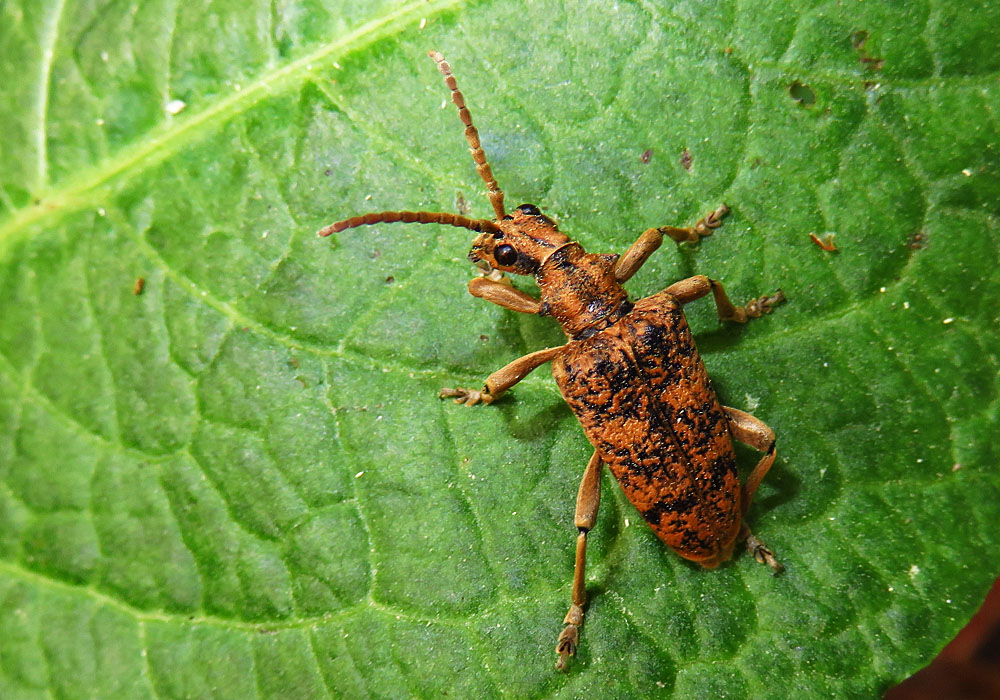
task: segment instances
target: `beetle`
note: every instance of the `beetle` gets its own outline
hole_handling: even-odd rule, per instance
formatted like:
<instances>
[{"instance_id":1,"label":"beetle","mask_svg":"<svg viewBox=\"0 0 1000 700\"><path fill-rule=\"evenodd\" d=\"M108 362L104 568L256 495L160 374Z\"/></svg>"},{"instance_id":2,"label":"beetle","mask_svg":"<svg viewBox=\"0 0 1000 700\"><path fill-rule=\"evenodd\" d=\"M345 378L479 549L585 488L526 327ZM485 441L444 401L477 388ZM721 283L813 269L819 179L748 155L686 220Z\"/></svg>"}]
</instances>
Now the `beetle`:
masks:
<instances>
[{"instance_id":1,"label":"beetle","mask_svg":"<svg viewBox=\"0 0 1000 700\"><path fill-rule=\"evenodd\" d=\"M745 541L751 555L777 572L782 569L769 548L749 531L744 519L756 489L776 459L775 434L766 424L746 412L720 405L684 317L683 305L712 293L721 320L743 323L763 315L785 299L781 290L736 307L719 282L701 274L676 282L657 294L632 302L622 286L661 244L665 235L680 244L712 234L729 210L724 204L687 228L664 226L645 230L623 255L590 254L558 229L556 222L530 203L506 213L504 195L491 171L467 106L448 64L439 52L430 51L459 111L468 144L495 214L493 221L444 212L382 211L341 220L319 231L321 237L363 225L397 222L452 225L478 233L468 257L491 272L469 281L470 294L514 311L552 317L561 324L568 343L527 354L488 376L482 389L443 388L439 395L466 406L491 403L540 365L551 362L556 383L594 448L579 485L574 521L578 532L571 602L556 648L560 670L577 651L586 602L585 567L587 535L595 524L600 498L600 477L607 464L626 495L658 537L682 557L713 569L730 558L737 541ZM737 475L732 438L765 453L742 486ZM534 276L540 291L539 300L513 287L503 273Z\"/></svg>"}]
</instances>

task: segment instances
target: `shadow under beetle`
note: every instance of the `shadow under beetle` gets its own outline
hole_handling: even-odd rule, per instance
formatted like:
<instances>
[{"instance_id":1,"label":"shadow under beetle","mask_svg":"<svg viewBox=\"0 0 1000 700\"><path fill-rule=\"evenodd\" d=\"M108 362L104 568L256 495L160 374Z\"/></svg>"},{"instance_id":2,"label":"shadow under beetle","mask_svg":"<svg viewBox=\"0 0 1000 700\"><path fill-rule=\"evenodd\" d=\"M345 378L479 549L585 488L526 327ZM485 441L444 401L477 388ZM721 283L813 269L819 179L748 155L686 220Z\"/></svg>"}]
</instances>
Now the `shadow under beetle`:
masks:
<instances>
[{"instance_id":1,"label":"shadow under beetle","mask_svg":"<svg viewBox=\"0 0 1000 700\"><path fill-rule=\"evenodd\" d=\"M753 558L777 571L782 569L770 550L752 534L743 520L755 491L775 460L775 435L768 426L748 413L720 405L696 348L683 313L682 305L712 293L720 319L742 323L768 312L785 298L781 290L738 307L731 303L720 283L701 274L677 282L658 293L632 303L623 287L667 236L676 242L697 241L717 228L729 210L724 204L688 228L662 227L645 230L623 256L591 254L558 230L556 223L533 205L524 203L508 214L461 92L442 54L432 51L465 127L465 137L497 218L480 220L452 213L397 211L370 213L337 222L319 231L321 237L363 225L394 222L447 224L478 232L468 258L490 269L490 274L470 280L469 291L473 295L512 310L556 318L569 339L566 344L529 353L488 376L482 389L443 389L440 394L464 405L489 404L543 363L553 362L553 376L595 450L585 469L576 500L575 523L578 530L572 602L556 647L560 670L577 650L586 597L584 573L587 535L595 523L600 497L600 476L605 463L652 530L679 555L711 569L730 559L736 542L744 540ZM738 479L731 437L765 453L742 486ZM534 276L542 298L535 298L511 286L503 272Z\"/></svg>"}]
</instances>

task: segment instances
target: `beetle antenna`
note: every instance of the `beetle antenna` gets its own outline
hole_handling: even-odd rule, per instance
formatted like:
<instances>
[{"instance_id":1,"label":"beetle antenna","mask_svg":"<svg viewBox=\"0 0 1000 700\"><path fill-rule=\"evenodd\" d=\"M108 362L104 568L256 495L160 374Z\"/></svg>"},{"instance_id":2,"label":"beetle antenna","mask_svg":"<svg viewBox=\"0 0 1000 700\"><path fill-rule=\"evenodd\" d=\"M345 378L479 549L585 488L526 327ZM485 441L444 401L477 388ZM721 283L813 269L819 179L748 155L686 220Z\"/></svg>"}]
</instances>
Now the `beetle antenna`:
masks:
<instances>
[{"instance_id":1,"label":"beetle antenna","mask_svg":"<svg viewBox=\"0 0 1000 700\"><path fill-rule=\"evenodd\" d=\"M456 80L452 74L450 66L441 53L432 50L428 54L436 63L439 69L444 76L446 84L451 92L452 100L458 109L460 118L465 127L465 135L474 161L479 174L487 186L489 199L492 205L498 221L503 219L505 215L503 203L504 195L493 174L480 143L478 132L472 122L471 115L465 103L464 95L458 89Z\"/></svg>"},{"instance_id":2,"label":"beetle antenna","mask_svg":"<svg viewBox=\"0 0 1000 700\"><path fill-rule=\"evenodd\" d=\"M495 233L500 230L493 222L483 219L473 219L456 214L446 212L404 211L386 211L366 214L336 222L320 230L317 235L324 237L351 228L380 223L392 223L397 222L426 224L430 223L448 225L465 228L479 233L486 232Z\"/></svg>"}]
</instances>

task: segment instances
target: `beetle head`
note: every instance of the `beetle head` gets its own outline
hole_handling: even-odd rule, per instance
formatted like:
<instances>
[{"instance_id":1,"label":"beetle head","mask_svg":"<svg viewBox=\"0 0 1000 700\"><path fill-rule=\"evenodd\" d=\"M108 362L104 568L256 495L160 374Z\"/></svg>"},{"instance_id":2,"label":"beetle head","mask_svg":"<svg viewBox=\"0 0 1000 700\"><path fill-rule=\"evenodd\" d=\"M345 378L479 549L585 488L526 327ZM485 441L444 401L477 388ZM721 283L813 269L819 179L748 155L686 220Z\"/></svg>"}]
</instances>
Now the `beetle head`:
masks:
<instances>
[{"instance_id":1,"label":"beetle head","mask_svg":"<svg viewBox=\"0 0 1000 700\"><path fill-rule=\"evenodd\" d=\"M482 262L492 268L516 274L533 275L553 252L571 242L569 238L559 231L554 221L540 212L538 208L530 204L522 204L510 214L495 222L496 231L483 231L474 242L468 258L474 262Z\"/></svg>"}]
</instances>

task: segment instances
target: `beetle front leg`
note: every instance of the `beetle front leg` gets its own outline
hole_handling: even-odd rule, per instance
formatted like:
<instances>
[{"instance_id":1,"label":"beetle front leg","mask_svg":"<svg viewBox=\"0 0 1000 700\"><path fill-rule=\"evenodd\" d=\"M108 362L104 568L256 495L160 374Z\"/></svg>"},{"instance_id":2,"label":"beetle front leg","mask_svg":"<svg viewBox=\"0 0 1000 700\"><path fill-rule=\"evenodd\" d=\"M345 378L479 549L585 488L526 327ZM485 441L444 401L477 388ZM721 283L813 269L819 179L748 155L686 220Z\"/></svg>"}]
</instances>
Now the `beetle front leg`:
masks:
<instances>
[{"instance_id":1,"label":"beetle front leg","mask_svg":"<svg viewBox=\"0 0 1000 700\"><path fill-rule=\"evenodd\" d=\"M721 225L721 219L730 211L726 205L722 204L715 210L696 222L694 226L681 228L669 226L648 229L639 237L619 260L615 269L615 278L619 283L623 283L633 276L655 250L659 248L665 235L679 243L688 241L695 242L708 235Z\"/></svg>"},{"instance_id":2,"label":"beetle front leg","mask_svg":"<svg viewBox=\"0 0 1000 700\"><path fill-rule=\"evenodd\" d=\"M741 499L741 513L745 517L757 489L775 461L776 455L776 439L773 431L764 423L752 415L734 408L723 407L728 419L730 434L736 440L765 453L743 485ZM769 565L776 573L782 570L782 566L775 558L772 552L761 540L754 536L744 521L741 526L739 539L745 539L748 550L757 561Z\"/></svg>"},{"instance_id":3,"label":"beetle front leg","mask_svg":"<svg viewBox=\"0 0 1000 700\"><path fill-rule=\"evenodd\" d=\"M552 360L561 353L565 346L558 346L537 351L521 357L493 373L486 380L482 390L472 390L459 387L454 389L444 388L439 392L439 398L455 398L456 403L472 406L480 402L487 404L491 403L507 390L520 381L532 371L541 365Z\"/></svg>"},{"instance_id":4,"label":"beetle front leg","mask_svg":"<svg viewBox=\"0 0 1000 700\"><path fill-rule=\"evenodd\" d=\"M722 286L719 282L704 275L698 275L673 283L665 291L675 297L682 305L703 297L711 291L717 307L718 315L721 320L744 323L751 318L759 318L764 314L772 311L773 307L785 301L784 293L780 289L770 296L765 295L752 300L744 306L736 306L732 304Z\"/></svg>"},{"instance_id":5,"label":"beetle front leg","mask_svg":"<svg viewBox=\"0 0 1000 700\"><path fill-rule=\"evenodd\" d=\"M583 608L586 602L585 567L587 535L595 524L600 501L600 483L603 463L596 449L588 463L578 490L575 514L575 525L578 530L572 596L572 604L564 620L565 627L559 637L556 649L559 659L556 665L557 670L566 670L568 657L575 655L579 642L579 629L582 625L584 615Z\"/></svg>"},{"instance_id":6,"label":"beetle front leg","mask_svg":"<svg viewBox=\"0 0 1000 700\"><path fill-rule=\"evenodd\" d=\"M537 314L542 306L538 300L506 283L486 277L477 277L469 281L468 287L470 294L506 308L519 312Z\"/></svg>"}]
</instances>

